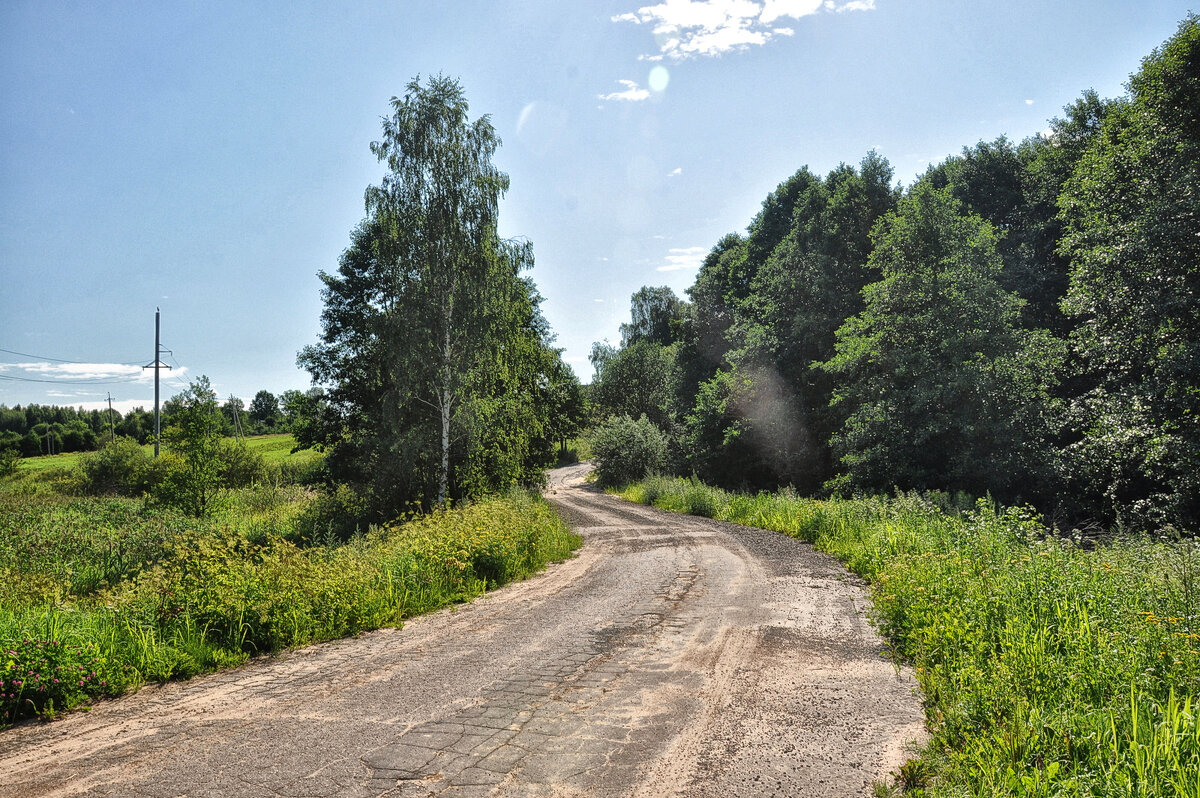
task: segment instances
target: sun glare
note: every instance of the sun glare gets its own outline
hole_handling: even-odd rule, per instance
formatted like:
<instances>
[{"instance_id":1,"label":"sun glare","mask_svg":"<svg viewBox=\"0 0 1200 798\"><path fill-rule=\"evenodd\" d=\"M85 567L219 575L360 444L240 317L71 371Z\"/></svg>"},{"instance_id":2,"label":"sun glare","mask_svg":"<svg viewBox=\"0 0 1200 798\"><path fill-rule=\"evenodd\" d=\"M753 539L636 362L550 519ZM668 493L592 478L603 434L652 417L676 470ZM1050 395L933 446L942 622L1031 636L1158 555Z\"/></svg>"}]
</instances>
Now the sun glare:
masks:
<instances>
[{"instance_id":1,"label":"sun glare","mask_svg":"<svg viewBox=\"0 0 1200 798\"><path fill-rule=\"evenodd\" d=\"M660 93L664 91L669 83L670 76L668 69L661 65L656 65L650 70L648 78L648 86L652 91Z\"/></svg>"}]
</instances>

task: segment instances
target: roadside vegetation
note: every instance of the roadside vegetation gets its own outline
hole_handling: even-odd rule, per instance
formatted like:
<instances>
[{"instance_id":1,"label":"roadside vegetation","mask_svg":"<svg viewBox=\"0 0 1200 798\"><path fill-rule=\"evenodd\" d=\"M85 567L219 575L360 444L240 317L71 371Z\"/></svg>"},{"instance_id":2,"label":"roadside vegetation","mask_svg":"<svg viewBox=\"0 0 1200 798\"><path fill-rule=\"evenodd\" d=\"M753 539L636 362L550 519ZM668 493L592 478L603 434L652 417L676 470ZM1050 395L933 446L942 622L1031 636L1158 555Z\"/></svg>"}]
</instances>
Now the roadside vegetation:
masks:
<instances>
[{"instance_id":1,"label":"roadside vegetation","mask_svg":"<svg viewBox=\"0 0 1200 798\"><path fill-rule=\"evenodd\" d=\"M117 695L146 682L182 678L243 662L249 657L400 623L406 618L473 597L566 557L580 542L543 502L519 490L382 524L345 529L330 510L331 496L311 481L321 475L320 455L310 449L293 453L291 436L273 436L244 445L216 436L214 446L241 452L232 461L251 477L243 481L230 479L228 467L201 476L209 480L207 500L199 505L189 487L185 454L169 450L158 462L133 441L121 441L79 458L32 458L0 483L0 727L27 716L49 717L100 697Z\"/></svg>"},{"instance_id":2,"label":"roadside vegetation","mask_svg":"<svg viewBox=\"0 0 1200 798\"><path fill-rule=\"evenodd\" d=\"M778 531L815 544L871 583L876 622L898 659L912 664L923 693L931 740L919 758L905 766L899 781L908 793L937 796L1200 796L1200 540L1155 541L1144 537L1094 542L1057 538L1027 509L999 508L986 500L961 509L946 495L900 494L892 498L813 500L789 494L737 494L681 478L652 477L624 489L624 497L665 509Z\"/></svg>"}]
</instances>

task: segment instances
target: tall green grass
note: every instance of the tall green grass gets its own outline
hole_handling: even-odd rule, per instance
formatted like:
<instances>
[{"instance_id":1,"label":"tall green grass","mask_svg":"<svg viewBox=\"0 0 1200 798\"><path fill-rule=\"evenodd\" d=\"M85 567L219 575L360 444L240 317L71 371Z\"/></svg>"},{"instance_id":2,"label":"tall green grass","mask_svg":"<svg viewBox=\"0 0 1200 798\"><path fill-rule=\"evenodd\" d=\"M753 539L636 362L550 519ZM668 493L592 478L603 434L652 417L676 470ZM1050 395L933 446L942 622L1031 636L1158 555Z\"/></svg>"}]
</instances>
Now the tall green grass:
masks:
<instances>
[{"instance_id":1,"label":"tall green grass","mask_svg":"<svg viewBox=\"0 0 1200 798\"><path fill-rule=\"evenodd\" d=\"M1028 510L996 508L983 501L966 513L949 512L918 496L821 501L779 495L733 495L690 480L652 478L625 490L625 497L664 508L785 532L834 555L871 582L877 624L899 657L913 665L924 695L931 740L923 753L923 769L936 775L920 792L944 796L1200 796L1200 544L1196 541L1122 540L1087 548L1051 535Z\"/></svg>"},{"instance_id":2,"label":"tall green grass","mask_svg":"<svg viewBox=\"0 0 1200 798\"><path fill-rule=\"evenodd\" d=\"M250 656L398 624L405 618L477 596L487 589L530 574L567 555L581 543L544 502L519 492L373 529L345 544L302 546L285 537L315 498L298 486L264 485L234 493L221 512L202 521L148 507L138 499L86 499L49 495L0 497L0 726L28 715L50 716L98 696L115 695L142 682L181 678L241 662Z\"/></svg>"}]
</instances>

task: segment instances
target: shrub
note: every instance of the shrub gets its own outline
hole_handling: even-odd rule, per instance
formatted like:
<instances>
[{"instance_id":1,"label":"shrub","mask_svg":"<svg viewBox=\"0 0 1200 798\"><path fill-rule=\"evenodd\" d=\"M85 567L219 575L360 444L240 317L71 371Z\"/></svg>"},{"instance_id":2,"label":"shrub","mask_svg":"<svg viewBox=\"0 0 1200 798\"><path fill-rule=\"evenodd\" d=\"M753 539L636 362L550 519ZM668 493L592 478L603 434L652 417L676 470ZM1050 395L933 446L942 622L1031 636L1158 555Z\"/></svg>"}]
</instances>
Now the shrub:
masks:
<instances>
[{"instance_id":1,"label":"shrub","mask_svg":"<svg viewBox=\"0 0 1200 798\"><path fill-rule=\"evenodd\" d=\"M336 487L325 489L295 520L295 532L304 541L327 544L348 540L365 529L361 520L367 509L366 500L345 483L339 483Z\"/></svg>"},{"instance_id":2,"label":"shrub","mask_svg":"<svg viewBox=\"0 0 1200 798\"><path fill-rule=\"evenodd\" d=\"M247 487L263 480L267 475L267 469L264 459L260 453L249 448L244 441L226 438L220 441L216 450L216 458L218 463L220 479L224 487L231 488Z\"/></svg>"},{"instance_id":3,"label":"shrub","mask_svg":"<svg viewBox=\"0 0 1200 798\"><path fill-rule=\"evenodd\" d=\"M79 491L89 494L139 496L150 488L152 459L134 439L122 436L103 446L99 451L82 454L75 475Z\"/></svg>"},{"instance_id":4,"label":"shrub","mask_svg":"<svg viewBox=\"0 0 1200 798\"><path fill-rule=\"evenodd\" d=\"M643 415L639 420L623 415L609 419L592 433L591 444L598 481L603 486L620 486L636 481L663 467L667 454L667 440L661 431Z\"/></svg>"},{"instance_id":5,"label":"shrub","mask_svg":"<svg viewBox=\"0 0 1200 798\"><path fill-rule=\"evenodd\" d=\"M15 473L17 468L17 464L21 457L19 451L12 449L0 449L0 478L6 477Z\"/></svg>"}]
</instances>

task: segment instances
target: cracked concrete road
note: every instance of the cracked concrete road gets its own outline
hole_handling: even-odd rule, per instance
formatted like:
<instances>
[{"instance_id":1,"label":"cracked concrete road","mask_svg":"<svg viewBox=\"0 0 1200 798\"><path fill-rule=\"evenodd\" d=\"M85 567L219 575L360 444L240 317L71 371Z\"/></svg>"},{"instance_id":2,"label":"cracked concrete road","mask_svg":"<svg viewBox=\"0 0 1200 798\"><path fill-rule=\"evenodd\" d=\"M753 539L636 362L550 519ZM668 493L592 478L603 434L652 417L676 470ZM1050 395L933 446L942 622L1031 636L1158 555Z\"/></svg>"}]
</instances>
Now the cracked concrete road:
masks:
<instances>
[{"instance_id":1,"label":"cracked concrete road","mask_svg":"<svg viewBox=\"0 0 1200 798\"><path fill-rule=\"evenodd\" d=\"M346 796L861 796L907 758L905 745L924 736L916 683L882 657L882 643L866 620L868 602L861 585L835 561L785 536L633 506L582 485L585 466L553 471L549 498L587 542L578 557L467 605L349 640L319 645L184 683L153 687L52 723L24 725L0 734L0 796Z\"/></svg>"}]
</instances>

